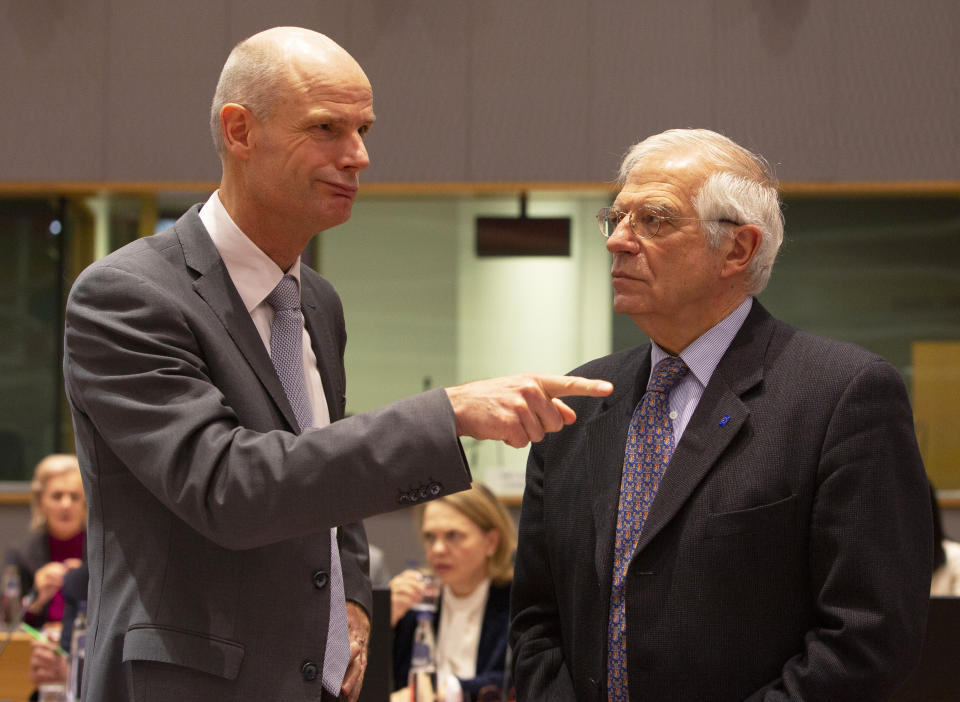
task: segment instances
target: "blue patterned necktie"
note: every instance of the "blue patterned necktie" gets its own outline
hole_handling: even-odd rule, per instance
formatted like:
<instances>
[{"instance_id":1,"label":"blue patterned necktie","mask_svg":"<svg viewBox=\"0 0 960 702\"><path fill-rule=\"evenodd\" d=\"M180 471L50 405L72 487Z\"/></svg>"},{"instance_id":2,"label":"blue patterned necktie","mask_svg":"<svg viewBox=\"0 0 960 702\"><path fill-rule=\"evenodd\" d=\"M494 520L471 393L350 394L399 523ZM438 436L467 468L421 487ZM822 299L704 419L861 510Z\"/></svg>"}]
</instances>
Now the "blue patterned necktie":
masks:
<instances>
[{"instance_id":1,"label":"blue patterned necktie","mask_svg":"<svg viewBox=\"0 0 960 702\"><path fill-rule=\"evenodd\" d=\"M626 652L626 623L624 585L628 568L663 474L674 451L674 439L668 399L671 390L690 370L679 357L667 357L658 364L653 372L645 394L635 410L629 428L625 452L617 517L615 549L608 627L608 698L610 702L627 702L629 698Z\"/></svg>"},{"instance_id":2,"label":"blue patterned necktie","mask_svg":"<svg viewBox=\"0 0 960 702\"><path fill-rule=\"evenodd\" d=\"M275 310L270 337L270 353L273 364L298 423L301 431L313 426L313 414L304 372L302 339L303 325L299 291L296 279L287 273L265 300ZM350 660L349 635L346 615L343 576L335 530L330 530L331 565L330 582L330 609L326 652L324 658L322 684L333 696L339 696L345 672Z\"/></svg>"}]
</instances>

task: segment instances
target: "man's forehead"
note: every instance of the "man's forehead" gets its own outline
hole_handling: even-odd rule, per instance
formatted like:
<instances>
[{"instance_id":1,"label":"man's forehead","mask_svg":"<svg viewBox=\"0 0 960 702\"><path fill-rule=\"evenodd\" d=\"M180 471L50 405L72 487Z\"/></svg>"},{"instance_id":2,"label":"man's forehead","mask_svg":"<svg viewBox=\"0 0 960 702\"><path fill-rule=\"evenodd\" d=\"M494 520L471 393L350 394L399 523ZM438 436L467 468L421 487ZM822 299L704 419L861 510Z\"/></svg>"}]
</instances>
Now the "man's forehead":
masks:
<instances>
[{"instance_id":1,"label":"man's forehead","mask_svg":"<svg viewBox=\"0 0 960 702\"><path fill-rule=\"evenodd\" d=\"M691 151L685 151L652 155L640 161L629 173L625 183L625 187L631 185L637 187L650 182L659 182L670 183L684 187L689 184L702 180L709 173L709 168L701 155Z\"/></svg>"},{"instance_id":2,"label":"man's forehead","mask_svg":"<svg viewBox=\"0 0 960 702\"><path fill-rule=\"evenodd\" d=\"M689 199L706 177L708 170L699 158L680 155L675 158L671 156L645 159L630 171L617 198L618 201L625 200L650 199L658 200Z\"/></svg>"},{"instance_id":3,"label":"man's forehead","mask_svg":"<svg viewBox=\"0 0 960 702\"><path fill-rule=\"evenodd\" d=\"M299 109L310 118L325 118L365 122L370 122L374 120L372 88L363 75L343 76L301 71L292 74L286 99L281 101Z\"/></svg>"}]
</instances>

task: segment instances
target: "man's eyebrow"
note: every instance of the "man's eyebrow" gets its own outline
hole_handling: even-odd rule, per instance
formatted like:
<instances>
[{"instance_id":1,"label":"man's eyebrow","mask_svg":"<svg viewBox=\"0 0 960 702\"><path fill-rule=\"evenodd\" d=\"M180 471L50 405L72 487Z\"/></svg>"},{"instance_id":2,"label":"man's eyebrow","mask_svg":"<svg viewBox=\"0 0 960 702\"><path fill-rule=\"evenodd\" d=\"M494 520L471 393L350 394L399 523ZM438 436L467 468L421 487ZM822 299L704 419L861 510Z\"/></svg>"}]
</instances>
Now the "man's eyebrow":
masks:
<instances>
[{"instance_id":1,"label":"man's eyebrow","mask_svg":"<svg viewBox=\"0 0 960 702\"><path fill-rule=\"evenodd\" d=\"M660 203L648 201L641 201L638 203L631 202L627 205L619 204L615 201L612 206L622 211L628 212L633 211L637 212L645 210L657 215L674 216L678 213L677 209L672 206L665 203Z\"/></svg>"},{"instance_id":2,"label":"man's eyebrow","mask_svg":"<svg viewBox=\"0 0 960 702\"><path fill-rule=\"evenodd\" d=\"M675 207L667 204L646 202L641 204L641 207L647 209L655 214L670 215L676 215L678 211Z\"/></svg>"},{"instance_id":3,"label":"man's eyebrow","mask_svg":"<svg viewBox=\"0 0 960 702\"><path fill-rule=\"evenodd\" d=\"M343 123L346 121L342 116L332 113L324 111L317 111L310 114L306 120L312 123L320 123L338 125Z\"/></svg>"},{"instance_id":4,"label":"man's eyebrow","mask_svg":"<svg viewBox=\"0 0 960 702\"><path fill-rule=\"evenodd\" d=\"M324 110L318 110L308 114L307 121L314 124L320 123L341 126L354 122L366 125L372 125L377 117L372 113L355 116L348 116Z\"/></svg>"}]
</instances>

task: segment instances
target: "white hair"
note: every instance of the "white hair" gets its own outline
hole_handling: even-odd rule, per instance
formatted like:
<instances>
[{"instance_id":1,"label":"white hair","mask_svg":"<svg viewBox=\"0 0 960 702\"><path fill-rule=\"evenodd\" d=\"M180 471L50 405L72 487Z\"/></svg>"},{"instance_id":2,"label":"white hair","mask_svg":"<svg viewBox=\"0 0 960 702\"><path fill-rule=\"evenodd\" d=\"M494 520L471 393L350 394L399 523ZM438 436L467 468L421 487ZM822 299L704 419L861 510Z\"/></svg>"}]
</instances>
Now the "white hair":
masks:
<instances>
[{"instance_id":1,"label":"white hair","mask_svg":"<svg viewBox=\"0 0 960 702\"><path fill-rule=\"evenodd\" d=\"M756 226L761 232L761 243L748 269L747 287L750 294L759 294L768 283L776 256L783 240L784 222L776 177L767 161L722 135L706 129L672 129L648 138L628 149L620 168L619 179L621 186L626 182L631 172L650 157L685 151L697 154L712 170L694 195L693 204L698 218L704 220L704 233L710 245L715 248L731 233L728 226L716 220L723 219Z\"/></svg>"}]
</instances>

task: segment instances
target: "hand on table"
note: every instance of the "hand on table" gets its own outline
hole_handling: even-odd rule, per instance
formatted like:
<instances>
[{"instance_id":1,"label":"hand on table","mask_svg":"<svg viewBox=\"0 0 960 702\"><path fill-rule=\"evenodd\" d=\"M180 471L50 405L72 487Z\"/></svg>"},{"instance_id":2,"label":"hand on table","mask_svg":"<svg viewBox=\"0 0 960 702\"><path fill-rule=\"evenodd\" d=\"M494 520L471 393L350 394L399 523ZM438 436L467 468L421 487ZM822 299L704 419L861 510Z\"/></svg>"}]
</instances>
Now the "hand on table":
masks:
<instances>
[{"instance_id":1,"label":"hand on table","mask_svg":"<svg viewBox=\"0 0 960 702\"><path fill-rule=\"evenodd\" d=\"M66 683L68 673L67 658L63 655L55 651L56 643L48 641L39 641L33 640L31 644L31 653L29 661L29 676L32 683L37 686L48 683Z\"/></svg>"}]
</instances>

